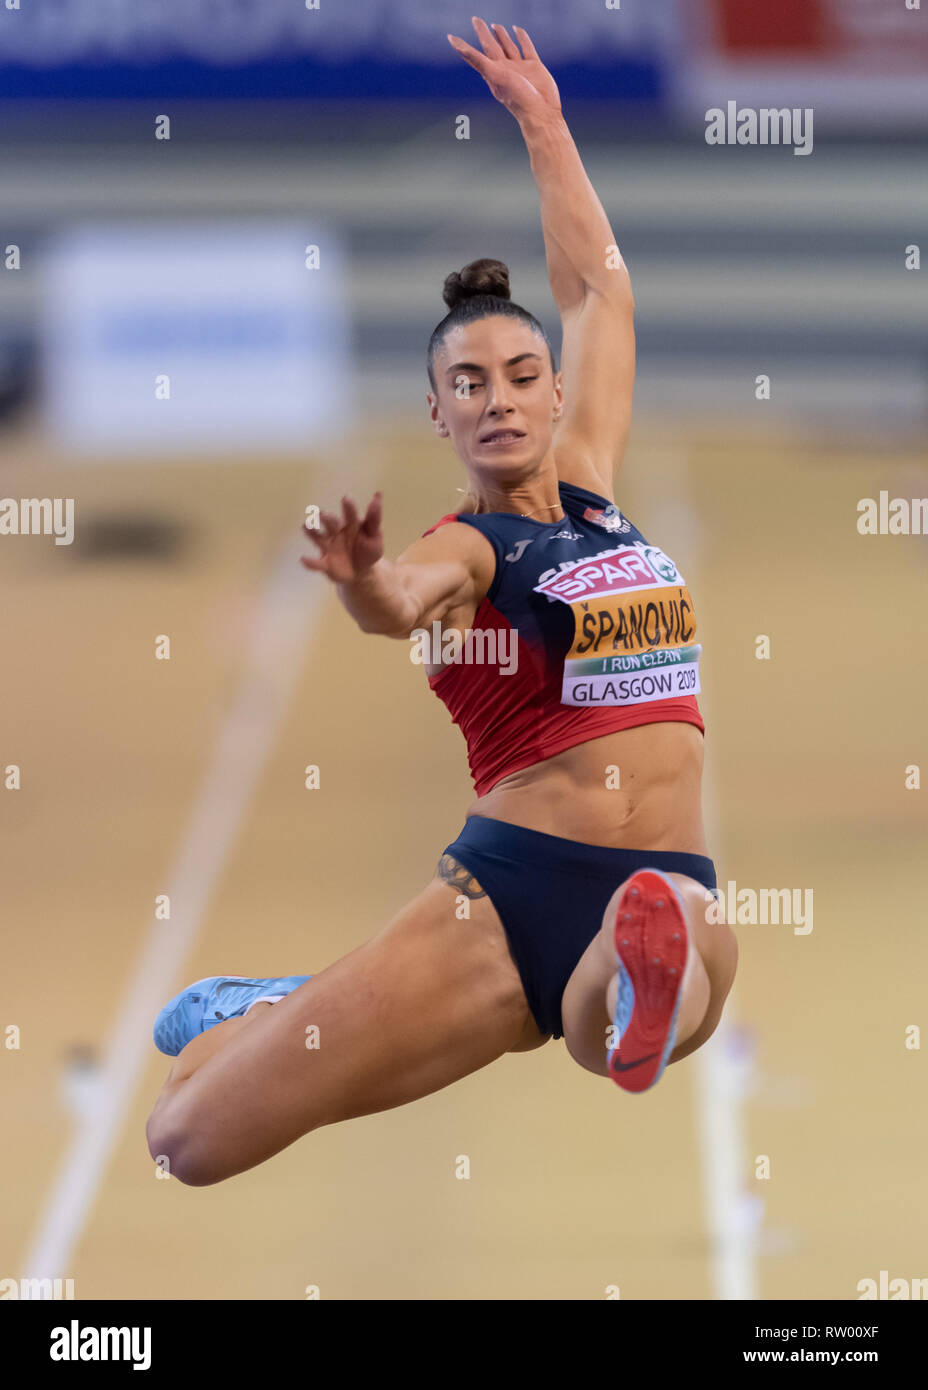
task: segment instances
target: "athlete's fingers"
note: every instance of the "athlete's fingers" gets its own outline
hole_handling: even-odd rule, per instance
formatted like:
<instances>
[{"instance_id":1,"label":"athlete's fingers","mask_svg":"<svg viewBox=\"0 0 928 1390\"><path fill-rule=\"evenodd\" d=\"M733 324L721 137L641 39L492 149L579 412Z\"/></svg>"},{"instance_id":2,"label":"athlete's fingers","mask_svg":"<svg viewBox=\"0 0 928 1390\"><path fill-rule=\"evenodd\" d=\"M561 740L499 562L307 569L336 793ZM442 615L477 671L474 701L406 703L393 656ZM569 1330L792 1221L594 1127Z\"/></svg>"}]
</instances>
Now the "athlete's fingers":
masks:
<instances>
[{"instance_id":1,"label":"athlete's fingers","mask_svg":"<svg viewBox=\"0 0 928 1390\"><path fill-rule=\"evenodd\" d=\"M342 527L341 519L331 513L320 509L320 521L328 539L331 539Z\"/></svg>"},{"instance_id":2,"label":"athlete's fingers","mask_svg":"<svg viewBox=\"0 0 928 1390\"><path fill-rule=\"evenodd\" d=\"M491 59L502 59L504 55L503 50L486 23L480 18L475 16L471 20L485 54Z\"/></svg>"},{"instance_id":3,"label":"athlete's fingers","mask_svg":"<svg viewBox=\"0 0 928 1390\"><path fill-rule=\"evenodd\" d=\"M310 570L327 573L327 560L319 557L305 556L300 556L301 564Z\"/></svg>"},{"instance_id":4,"label":"athlete's fingers","mask_svg":"<svg viewBox=\"0 0 928 1390\"><path fill-rule=\"evenodd\" d=\"M541 61L532 41L528 34L524 29L517 25L513 24L512 29L518 37L523 56Z\"/></svg>"},{"instance_id":5,"label":"athlete's fingers","mask_svg":"<svg viewBox=\"0 0 928 1390\"><path fill-rule=\"evenodd\" d=\"M382 517L382 494L379 490L374 496L367 509L361 528L364 534L370 537L375 536L379 530Z\"/></svg>"},{"instance_id":6,"label":"athlete's fingers","mask_svg":"<svg viewBox=\"0 0 928 1390\"><path fill-rule=\"evenodd\" d=\"M495 22L492 26L493 31L506 57L510 59L520 60L522 56L518 48L504 26Z\"/></svg>"},{"instance_id":7,"label":"athlete's fingers","mask_svg":"<svg viewBox=\"0 0 928 1390\"><path fill-rule=\"evenodd\" d=\"M484 55L463 40L448 33L449 41L462 58L482 76L486 77L488 68L488 61Z\"/></svg>"},{"instance_id":8,"label":"athlete's fingers","mask_svg":"<svg viewBox=\"0 0 928 1390\"><path fill-rule=\"evenodd\" d=\"M342 505L345 525L353 529L359 525L359 518L356 506L352 498L346 496L342 498Z\"/></svg>"},{"instance_id":9,"label":"athlete's fingers","mask_svg":"<svg viewBox=\"0 0 928 1390\"><path fill-rule=\"evenodd\" d=\"M327 538L324 538L317 528L310 528L305 522L303 528L308 539L324 552L328 549Z\"/></svg>"}]
</instances>

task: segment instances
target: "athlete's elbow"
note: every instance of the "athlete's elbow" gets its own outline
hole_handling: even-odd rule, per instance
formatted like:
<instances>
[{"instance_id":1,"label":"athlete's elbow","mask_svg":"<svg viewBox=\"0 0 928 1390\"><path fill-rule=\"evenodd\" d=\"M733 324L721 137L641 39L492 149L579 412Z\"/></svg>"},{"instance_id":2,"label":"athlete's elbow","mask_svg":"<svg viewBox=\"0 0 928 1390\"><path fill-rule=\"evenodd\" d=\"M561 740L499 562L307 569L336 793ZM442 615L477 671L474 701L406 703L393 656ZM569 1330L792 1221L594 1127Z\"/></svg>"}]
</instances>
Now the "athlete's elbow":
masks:
<instances>
[{"instance_id":1,"label":"athlete's elbow","mask_svg":"<svg viewBox=\"0 0 928 1390\"><path fill-rule=\"evenodd\" d=\"M390 638L408 638L412 627L404 622L398 625L395 621L383 619L367 619L363 621L358 619L358 626L361 632L366 634L384 636Z\"/></svg>"},{"instance_id":2,"label":"athlete's elbow","mask_svg":"<svg viewBox=\"0 0 928 1390\"><path fill-rule=\"evenodd\" d=\"M615 315L634 319L635 301L631 281L623 262L611 272L607 271L594 285L590 285L589 289L608 305Z\"/></svg>"},{"instance_id":3,"label":"athlete's elbow","mask_svg":"<svg viewBox=\"0 0 928 1390\"><path fill-rule=\"evenodd\" d=\"M383 636L393 639L407 639L420 628L421 620L421 611L418 605L411 605L400 612L366 617L363 622L358 620L359 629L367 634Z\"/></svg>"}]
</instances>

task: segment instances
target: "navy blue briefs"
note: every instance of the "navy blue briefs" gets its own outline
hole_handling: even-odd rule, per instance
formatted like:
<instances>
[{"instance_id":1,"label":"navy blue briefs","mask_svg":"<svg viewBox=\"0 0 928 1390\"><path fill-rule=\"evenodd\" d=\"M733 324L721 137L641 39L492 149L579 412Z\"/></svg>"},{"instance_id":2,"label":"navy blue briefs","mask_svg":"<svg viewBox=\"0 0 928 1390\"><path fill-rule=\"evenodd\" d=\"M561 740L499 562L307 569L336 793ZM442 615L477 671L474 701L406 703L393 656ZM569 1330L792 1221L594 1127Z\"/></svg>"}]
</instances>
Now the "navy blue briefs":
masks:
<instances>
[{"instance_id":1,"label":"navy blue briefs","mask_svg":"<svg viewBox=\"0 0 928 1390\"><path fill-rule=\"evenodd\" d=\"M488 895L501 920L532 1013L542 1032L562 1037L561 997L573 970L601 926L607 903L621 883L637 870L648 867L688 875L714 893L718 885L713 860L698 854L592 846L475 814L467 819L459 837L444 850L471 872Z\"/></svg>"}]
</instances>

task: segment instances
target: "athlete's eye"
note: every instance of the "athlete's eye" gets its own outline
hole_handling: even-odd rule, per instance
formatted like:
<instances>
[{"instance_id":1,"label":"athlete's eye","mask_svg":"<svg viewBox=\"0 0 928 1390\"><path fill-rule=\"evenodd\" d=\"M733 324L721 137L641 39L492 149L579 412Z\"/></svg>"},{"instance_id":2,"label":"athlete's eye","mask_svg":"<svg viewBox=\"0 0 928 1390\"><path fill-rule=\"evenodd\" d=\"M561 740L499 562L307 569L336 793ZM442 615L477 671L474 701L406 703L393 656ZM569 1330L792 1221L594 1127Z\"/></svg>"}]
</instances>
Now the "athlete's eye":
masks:
<instances>
[{"instance_id":1,"label":"athlete's eye","mask_svg":"<svg viewBox=\"0 0 928 1390\"><path fill-rule=\"evenodd\" d=\"M468 395L480 387L485 383L477 381L467 381L467 393ZM538 376L525 376L514 379L514 384L521 384L537 380Z\"/></svg>"}]
</instances>

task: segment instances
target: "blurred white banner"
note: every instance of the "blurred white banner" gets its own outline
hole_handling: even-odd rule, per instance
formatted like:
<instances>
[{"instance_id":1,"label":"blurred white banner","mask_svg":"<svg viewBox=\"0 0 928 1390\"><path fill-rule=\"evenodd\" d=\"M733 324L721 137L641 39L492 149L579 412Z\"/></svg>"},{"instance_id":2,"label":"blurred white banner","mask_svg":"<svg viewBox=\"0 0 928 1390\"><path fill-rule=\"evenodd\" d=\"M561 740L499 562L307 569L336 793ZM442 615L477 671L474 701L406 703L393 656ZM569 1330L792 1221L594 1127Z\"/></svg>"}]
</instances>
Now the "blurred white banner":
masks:
<instances>
[{"instance_id":1,"label":"blurred white banner","mask_svg":"<svg viewBox=\"0 0 928 1390\"><path fill-rule=\"evenodd\" d=\"M139 454L201 453L301 449L343 426L351 394L343 269L337 238L317 224L252 222L78 226L59 235L49 248L41 266L41 346L43 405L47 426L66 452L117 454L126 461Z\"/></svg>"}]
</instances>

